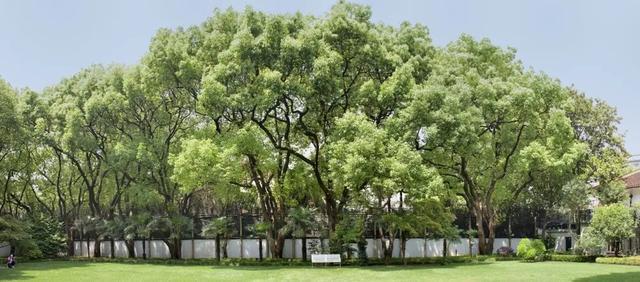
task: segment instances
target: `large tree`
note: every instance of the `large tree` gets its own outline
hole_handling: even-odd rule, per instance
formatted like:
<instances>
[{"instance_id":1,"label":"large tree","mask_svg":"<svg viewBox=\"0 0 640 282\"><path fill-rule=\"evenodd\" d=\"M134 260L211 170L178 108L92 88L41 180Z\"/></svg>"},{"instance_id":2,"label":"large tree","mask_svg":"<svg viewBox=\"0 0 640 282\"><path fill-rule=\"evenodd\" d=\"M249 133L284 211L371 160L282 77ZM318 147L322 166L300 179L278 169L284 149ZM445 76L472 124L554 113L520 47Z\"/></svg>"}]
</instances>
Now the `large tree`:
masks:
<instances>
[{"instance_id":1,"label":"large tree","mask_svg":"<svg viewBox=\"0 0 640 282\"><path fill-rule=\"evenodd\" d=\"M526 71L515 58L514 50L504 50L491 44L488 40L477 41L465 34L436 55L431 76L423 86L414 91L414 100L406 114L407 123L414 129L407 134L414 140L415 148L423 153L424 162L437 168L450 186L465 199L469 209L475 217L479 240L479 249L482 254L491 253L502 203L517 197L523 190L529 188L538 176L567 171L583 153L585 146L575 141L572 127L565 110L570 103L568 91L556 81L546 76Z\"/></svg>"}]
</instances>

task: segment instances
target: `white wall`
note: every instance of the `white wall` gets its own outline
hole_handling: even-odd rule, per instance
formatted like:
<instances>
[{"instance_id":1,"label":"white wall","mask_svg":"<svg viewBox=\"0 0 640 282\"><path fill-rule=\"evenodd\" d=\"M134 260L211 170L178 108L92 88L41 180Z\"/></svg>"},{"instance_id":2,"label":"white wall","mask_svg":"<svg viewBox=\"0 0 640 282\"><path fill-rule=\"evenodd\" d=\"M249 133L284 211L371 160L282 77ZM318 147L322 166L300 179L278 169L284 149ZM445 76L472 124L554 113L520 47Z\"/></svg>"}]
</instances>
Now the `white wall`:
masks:
<instances>
[{"instance_id":1,"label":"white wall","mask_svg":"<svg viewBox=\"0 0 640 282\"><path fill-rule=\"evenodd\" d=\"M9 243L7 242L0 242L0 258L4 258L9 256L10 255L11 247Z\"/></svg>"},{"instance_id":2,"label":"white wall","mask_svg":"<svg viewBox=\"0 0 640 282\"><path fill-rule=\"evenodd\" d=\"M406 251L406 257L435 257L442 256L443 248L443 239L434 239L413 238L407 240ZM198 258L215 258L215 239L200 239L192 240L182 240L181 254L183 259ZM258 239L243 239L242 248L239 239L230 239L227 245L228 257L233 258L239 258L242 251L242 258L259 258ZM151 258L170 258L169 247L161 240L154 240L146 242L146 248L147 256ZM469 255L469 239L461 239L455 242L448 242L448 252L450 256ZM366 251L369 258L383 258L382 243L380 239L366 239L368 243ZM76 256L87 256L86 241L74 241ZM115 241L116 257L127 257L127 249L124 241ZM286 239L284 244L283 253L283 258L291 258L294 240ZM507 238L496 238L494 242L494 253L501 247L510 245ZM295 258L302 258L302 239L295 239ZM106 257L111 253L109 241L102 241L101 246L101 254ZM142 257L142 241L138 240L134 242L135 256ZM393 253L394 257L400 257L400 239L395 239ZM564 237L558 237L556 250L564 252ZM269 253L267 240L263 240L263 257L267 258ZM511 238L511 247L515 250L521 238ZM477 239L473 239L473 255L478 254L478 248ZM318 239L307 239L307 246L308 254L312 253L310 246L312 241L318 241ZM90 241L89 250L93 257L94 242ZM329 241L325 239L324 244L328 247ZM357 258L357 251L353 255ZM356 249L356 245L352 246Z\"/></svg>"}]
</instances>

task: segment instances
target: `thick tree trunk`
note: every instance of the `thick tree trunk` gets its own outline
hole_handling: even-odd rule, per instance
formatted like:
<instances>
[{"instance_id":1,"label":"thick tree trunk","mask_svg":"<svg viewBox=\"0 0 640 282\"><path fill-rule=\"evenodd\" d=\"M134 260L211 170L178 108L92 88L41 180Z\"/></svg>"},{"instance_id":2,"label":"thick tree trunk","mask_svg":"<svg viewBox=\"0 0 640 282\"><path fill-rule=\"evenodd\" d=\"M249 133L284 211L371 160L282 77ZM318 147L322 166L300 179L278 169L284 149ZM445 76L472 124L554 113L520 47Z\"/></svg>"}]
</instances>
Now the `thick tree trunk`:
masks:
<instances>
[{"instance_id":1,"label":"thick tree trunk","mask_svg":"<svg viewBox=\"0 0 640 282\"><path fill-rule=\"evenodd\" d=\"M181 240L178 238L168 239L163 240L169 249L170 257L173 259L180 259L181 257Z\"/></svg>"},{"instance_id":2,"label":"thick tree trunk","mask_svg":"<svg viewBox=\"0 0 640 282\"><path fill-rule=\"evenodd\" d=\"M91 257L90 252L90 241L88 237L87 239L87 245L86 243L87 249L87 257L89 258Z\"/></svg>"},{"instance_id":3,"label":"thick tree trunk","mask_svg":"<svg viewBox=\"0 0 640 282\"><path fill-rule=\"evenodd\" d=\"M282 234L277 234L275 238L270 234L268 234L268 245L270 246L271 254L272 258L282 258L283 256L283 250L284 246L285 238Z\"/></svg>"},{"instance_id":4,"label":"thick tree trunk","mask_svg":"<svg viewBox=\"0 0 640 282\"><path fill-rule=\"evenodd\" d=\"M303 261L307 261L307 240L306 235L302 237L302 259Z\"/></svg>"},{"instance_id":5,"label":"thick tree trunk","mask_svg":"<svg viewBox=\"0 0 640 282\"><path fill-rule=\"evenodd\" d=\"M110 238L110 256L112 259L115 258L115 242L114 238Z\"/></svg>"},{"instance_id":6,"label":"thick tree trunk","mask_svg":"<svg viewBox=\"0 0 640 282\"><path fill-rule=\"evenodd\" d=\"M71 225L67 222L66 224L65 222L65 229L67 236L66 240L67 248L67 254L69 257L73 257L75 254L75 245L73 235L73 229L70 228Z\"/></svg>"},{"instance_id":7,"label":"thick tree trunk","mask_svg":"<svg viewBox=\"0 0 640 282\"><path fill-rule=\"evenodd\" d=\"M443 257L445 260L448 255L448 243L446 238L443 238Z\"/></svg>"},{"instance_id":8,"label":"thick tree trunk","mask_svg":"<svg viewBox=\"0 0 640 282\"><path fill-rule=\"evenodd\" d=\"M215 242L215 256L217 261L220 261L220 236L218 235L216 235Z\"/></svg>"},{"instance_id":9,"label":"thick tree trunk","mask_svg":"<svg viewBox=\"0 0 640 282\"><path fill-rule=\"evenodd\" d=\"M227 237L224 238L224 243L222 245L223 258L228 258L228 250L227 246L229 238Z\"/></svg>"},{"instance_id":10,"label":"thick tree trunk","mask_svg":"<svg viewBox=\"0 0 640 282\"><path fill-rule=\"evenodd\" d=\"M394 240L388 239L384 239L386 240L386 244L383 244L383 249L385 264L389 264L392 257L393 252Z\"/></svg>"},{"instance_id":11,"label":"thick tree trunk","mask_svg":"<svg viewBox=\"0 0 640 282\"><path fill-rule=\"evenodd\" d=\"M131 258L135 258L135 241L133 240L126 240L125 243L128 253L128 257Z\"/></svg>"},{"instance_id":12,"label":"thick tree trunk","mask_svg":"<svg viewBox=\"0 0 640 282\"><path fill-rule=\"evenodd\" d=\"M473 212L476 219L476 224L478 239L478 248L479 254L484 255L488 255L492 254L494 241L495 237L495 229L496 221L495 216L486 211L482 208L488 204L478 201L473 205Z\"/></svg>"},{"instance_id":13,"label":"thick tree trunk","mask_svg":"<svg viewBox=\"0 0 640 282\"><path fill-rule=\"evenodd\" d=\"M97 235L95 239L94 250L94 257L101 257L101 250L100 245L101 247L101 242L98 237Z\"/></svg>"}]
</instances>

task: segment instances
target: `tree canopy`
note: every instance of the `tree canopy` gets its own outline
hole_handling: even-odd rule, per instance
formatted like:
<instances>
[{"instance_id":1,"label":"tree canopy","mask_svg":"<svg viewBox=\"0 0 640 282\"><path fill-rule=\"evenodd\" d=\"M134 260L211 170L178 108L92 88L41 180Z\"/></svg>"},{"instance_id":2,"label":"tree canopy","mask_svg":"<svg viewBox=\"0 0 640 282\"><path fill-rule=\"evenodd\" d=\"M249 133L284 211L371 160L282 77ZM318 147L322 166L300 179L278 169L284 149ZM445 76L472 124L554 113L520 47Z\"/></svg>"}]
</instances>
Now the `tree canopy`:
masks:
<instances>
[{"instance_id":1,"label":"tree canopy","mask_svg":"<svg viewBox=\"0 0 640 282\"><path fill-rule=\"evenodd\" d=\"M547 75L525 68L513 49L496 46L487 39L477 40L466 34L442 48L433 45L427 27L406 22L396 26L372 22L370 7L340 1L324 16L266 14L249 8L242 11L216 9L211 17L198 26L158 30L139 65L91 66L38 93L28 90L16 90L0 79L0 177L2 184L0 214L22 219L41 214L61 222L71 251L76 221L88 217L107 221L104 233L93 230L82 235L104 238L149 238L152 232L162 233L174 259L180 256L180 240L196 227L190 218L213 217L206 236L222 235L230 217L250 213L259 215L273 256L282 257L285 236L301 237L312 232L328 238L343 237L345 245L372 230L376 237L393 242L397 235L403 245L407 236L441 236L452 232L454 203L463 202L474 218L482 253L491 253L496 228L512 203L525 196L568 190L584 191L586 183L600 183L601 197L615 203L618 178L624 171L627 154L617 129L620 119L612 106L589 97ZM290 213L300 207L319 211L299 218ZM577 198L566 209L580 210L585 199ZM323 225L329 234L321 234L316 226Z\"/></svg>"}]
</instances>

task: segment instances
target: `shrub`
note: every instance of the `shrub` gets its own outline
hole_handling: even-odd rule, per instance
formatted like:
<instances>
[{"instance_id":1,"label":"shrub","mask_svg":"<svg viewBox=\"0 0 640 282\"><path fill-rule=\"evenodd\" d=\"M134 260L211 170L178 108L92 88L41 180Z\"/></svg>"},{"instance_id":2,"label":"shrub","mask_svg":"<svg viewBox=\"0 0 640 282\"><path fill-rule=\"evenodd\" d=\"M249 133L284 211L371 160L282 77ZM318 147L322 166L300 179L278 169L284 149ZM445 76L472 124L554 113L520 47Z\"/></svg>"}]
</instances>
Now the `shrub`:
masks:
<instances>
[{"instance_id":1,"label":"shrub","mask_svg":"<svg viewBox=\"0 0 640 282\"><path fill-rule=\"evenodd\" d=\"M502 256L512 256L514 252L513 253L513 249L510 248L505 246L506 247L501 247L496 251L497 255Z\"/></svg>"},{"instance_id":2,"label":"shrub","mask_svg":"<svg viewBox=\"0 0 640 282\"><path fill-rule=\"evenodd\" d=\"M150 259L144 260L140 258L127 258L121 257L112 259L105 257L92 258L80 257L72 257L68 259L74 261L116 263L139 264L156 264L179 265L209 265L232 266L310 266L310 262L297 259L273 259L267 258L262 261L247 258L243 259L236 258L230 259L222 259L218 261L214 259L183 259L179 260L173 259ZM473 256L475 257L465 256L452 256L448 257L428 257L406 258L406 265L444 264L453 263L480 263L496 261L504 261L519 260L515 257ZM385 260L377 258L369 258L368 265L385 265ZM361 264L358 259L352 259L350 260L343 260L342 265L346 266L352 265L356 266ZM392 258L388 263L392 265L402 265L404 264L400 258Z\"/></svg>"},{"instance_id":3,"label":"shrub","mask_svg":"<svg viewBox=\"0 0 640 282\"><path fill-rule=\"evenodd\" d=\"M38 248L41 252L41 255L48 258L57 257L59 253L63 252L66 248L65 236L62 232L62 225L56 220L51 218L41 217L39 218L33 218L29 228L29 232L32 238L36 243Z\"/></svg>"},{"instance_id":4,"label":"shrub","mask_svg":"<svg viewBox=\"0 0 640 282\"><path fill-rule=\"evenodd\" d=\"M573 262L595 262L598 256L586 256L580 255L558 254L552 254L547 257L547 258L552 261Z\"/></svg>"},{"instance_id":5,"label":"shrub","mask_svg":"<svg viewBox=\"0 0 640 282\"><path fill-rule=\"evenodd\" d=\"M640 256L634 256L630 257L599 257L595 259L596 263L611 264L629 265L640 266Z\"/></svg>"},{"instance_id":6,"label":"shrub","mask_svg":"<svg viewBox=\"0 0 640 282\"><path fill-rule=\"evenodd\" d=\"M573 250L575 254L589 256L594 256L602 254L605 247L606 243L602 238L596 235L591 227L587 227L582 233Z\"/></svg>"},{"instance_id":7,"label":"shrub","mask_svg":"<svg viewBox=\"0 0 640 282\"><path fill-rule=\"evenodd\" d=\"M540 240L531 240L526 238L521 240L517 248L517 256L521 258L526 261L540 261L544 260L544 253L546 250L544 243Z\"/></svg>"}]
</instances>

